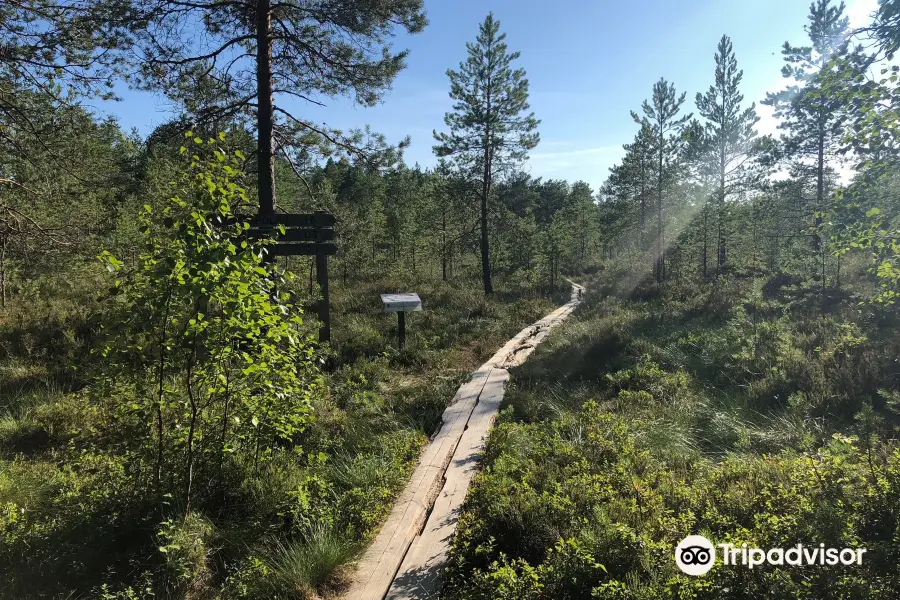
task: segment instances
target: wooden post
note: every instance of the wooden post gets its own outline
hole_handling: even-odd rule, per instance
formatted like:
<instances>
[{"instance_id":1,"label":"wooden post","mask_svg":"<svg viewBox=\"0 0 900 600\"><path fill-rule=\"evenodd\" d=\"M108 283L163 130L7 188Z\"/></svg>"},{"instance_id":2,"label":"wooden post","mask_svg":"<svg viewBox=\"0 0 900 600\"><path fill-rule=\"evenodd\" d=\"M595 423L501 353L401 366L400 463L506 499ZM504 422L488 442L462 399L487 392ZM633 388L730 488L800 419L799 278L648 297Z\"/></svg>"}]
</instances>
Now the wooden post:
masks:
<instances>
[{"instance_id":1,"label":"wooden post","mask_svg":"<svg viewBox=\"0 0 900 600\"><path fill-rule=\"evenodd\" d=\"M217 221L221 224L235 223L239 219L249 219L251 223L250 230L244 235L250 239L270 239L276 242L266 246L263 263L268 265L274 262L277 256L315 256L316 279L321 290L322 298L317 307L317 313L322 324L319 333L320 342L330 342L330 319L327 256L338 252L338 247L332 242L335 238L335 232L332 227L336 221L335 217L325 211L318 210L311 214L279 214L267 209L266 205L261 205L260 210L256 216L240 215ZM312 287L312 273L313 265L311 261L309 275L309 286ZM284 233L276 235L276 229L279 225L285 229Z\"/></svg>"},{"instance_id":2,"label":"wooden post","mask_svg":"<svg viewBox=\"0 0 900 600\"><path fill-rule=\"evenodd\" d=\"M330 342L330 324L329 301L328 279L327 264L327 254L321 251L316 253L316 268L317 282L321 291L321 298L318 309L319 318L322 323L319 334L319 342Z\"/></svg>"},{"instance_id":3,"label":"wooden post","mask_svg":"<svg viewBox=\"0 0 900 600\"><path fill-rule=\"evenodd\" d=\"M406 332L405 323L405 311L398 311L398 345L400 350L402 351L404 347L405 343Z\"/></svg>"}]
</instances>

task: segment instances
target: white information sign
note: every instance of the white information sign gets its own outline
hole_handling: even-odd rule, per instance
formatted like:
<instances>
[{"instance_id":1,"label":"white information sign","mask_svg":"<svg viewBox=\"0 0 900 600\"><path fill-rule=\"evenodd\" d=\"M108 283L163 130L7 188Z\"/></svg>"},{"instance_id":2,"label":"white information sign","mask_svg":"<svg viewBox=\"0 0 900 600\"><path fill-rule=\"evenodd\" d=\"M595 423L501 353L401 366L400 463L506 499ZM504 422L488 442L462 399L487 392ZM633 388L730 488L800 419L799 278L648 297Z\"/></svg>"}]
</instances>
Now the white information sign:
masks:
<instances>
[{"instance_id":1,"label":"white information sign","mask_svg":"<svg viewBox=\"0 0 900 600\"><path fill-rule=\"evenodd\" d=\"M422 311L422 304L418 295L414 293L406 293L402 294L381 294L381 298L383 305L384 312L407 312Z\"/></svg>"}]
</instances>

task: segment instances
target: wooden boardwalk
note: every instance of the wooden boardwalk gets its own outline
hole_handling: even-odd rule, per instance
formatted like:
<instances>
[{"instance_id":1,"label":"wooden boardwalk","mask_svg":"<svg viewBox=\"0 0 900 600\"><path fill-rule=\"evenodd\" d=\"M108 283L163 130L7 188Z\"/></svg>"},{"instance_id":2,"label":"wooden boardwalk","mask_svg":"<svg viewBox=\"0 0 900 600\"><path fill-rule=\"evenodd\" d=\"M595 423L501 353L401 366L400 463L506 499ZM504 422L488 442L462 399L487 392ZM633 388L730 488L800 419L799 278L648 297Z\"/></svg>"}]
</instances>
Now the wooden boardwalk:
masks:
<instances>
[{"instance_id":1,"label":"wooden boardwalk","mask_svg":"<svg viewBox=\"0 0 900 600\"><path fill-rule=\"evenodd\" d=\"M346 600L421 600L437 597L440 586L439 578L468 488L479 466L485 440L499 409L509 375L507 368L522 364L553 327L566 319L579 303L583 288L573 283L572 298L569 302L515 336L489 360L471 375L470 380L459 388L451 404L443 413L441 430L425 448L407 486L396 501L388 518L358 564L349 589L343 596Z\"/></svg>"}]
</instances>

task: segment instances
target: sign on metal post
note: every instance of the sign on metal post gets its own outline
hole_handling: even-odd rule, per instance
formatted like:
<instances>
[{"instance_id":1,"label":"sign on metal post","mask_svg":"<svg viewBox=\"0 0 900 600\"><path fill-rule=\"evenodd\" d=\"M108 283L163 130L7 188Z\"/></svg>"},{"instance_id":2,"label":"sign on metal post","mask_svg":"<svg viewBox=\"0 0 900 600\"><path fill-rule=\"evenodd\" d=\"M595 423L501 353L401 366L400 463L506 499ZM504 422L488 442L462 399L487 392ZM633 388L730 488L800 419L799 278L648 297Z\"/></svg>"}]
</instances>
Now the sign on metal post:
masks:
<instances>
[{"instance_id":1,"label":"sign on metal post","mask_svg":"<svg viewBox=\"0 0 900 600\"><path fill-rule=\"evenodd\" d=\"M381 298L385 312L422 311L422 304L418 295L414 293L406 293L402 294L381 294Z\"/></svg>"},{"instance_id":2,"label":"sign on metal post","mask_svg":"<svg viewBox=\"0 0 900 600\"><path fill-rule=\"evenodd\" d=\"M415 312L423 310L421 300L417 294L413 293L405 293L403 294L381 294L383 308L385 313L396 312L398 315L398 346L402 350L405 344L405 312Z\"/></svg>"}]
</instances>

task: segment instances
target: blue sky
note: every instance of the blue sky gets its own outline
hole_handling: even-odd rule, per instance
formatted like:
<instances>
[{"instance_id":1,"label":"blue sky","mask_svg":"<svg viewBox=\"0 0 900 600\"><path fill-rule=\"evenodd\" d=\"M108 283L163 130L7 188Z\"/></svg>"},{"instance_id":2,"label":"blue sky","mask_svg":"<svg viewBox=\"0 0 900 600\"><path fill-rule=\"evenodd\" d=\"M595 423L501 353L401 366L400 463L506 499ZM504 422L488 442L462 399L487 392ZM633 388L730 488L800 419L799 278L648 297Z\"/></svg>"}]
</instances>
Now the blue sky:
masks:
<instances>
[{"instance_id":1,"label":"blue sky","mask_svg":"<svg viewBox=\"0 0 900 600\"><path fill-rule=\"evenodd\" d=\"M510 49L522 52L518 64L528 72L532 108L541 122L541 143L533 152L526 168L535 177L587 181L596 190L622 155L621 145L632 140L636 127L629 115L650 93L653 83L663 76L688 94L683 110L695 112L694 96L711 84L714 71L713 55L722 33L731 36L739 65L744 71L743 91L747 102L756 101L782 86L780 46L787 40L799 45L806 41L804 30L810 0L497 0L425 0L430 24L422 34L397 38L397 46L409 48L408 68L399 75L383 104L373 108L356 107L347 99L325 99L326 107L307 105L290 107L293 113L346 130L368 124L395 142L410 134L413 143L404 157L409 164L434 165L432 129L443 129L443 115L451 106L446 70L465 60L465 42L473 40L486 13L492 10L506 35ZM122 90L123 102L96 105L98 110L116 115L125 129L136 128L145 136L169 117L167 102L152 95ZM877 5L877 0L847 0L852 25L864 24ZM767 107L760 107L762 133L774 132L776 124Z\"/></svg>"}]
</instances>

